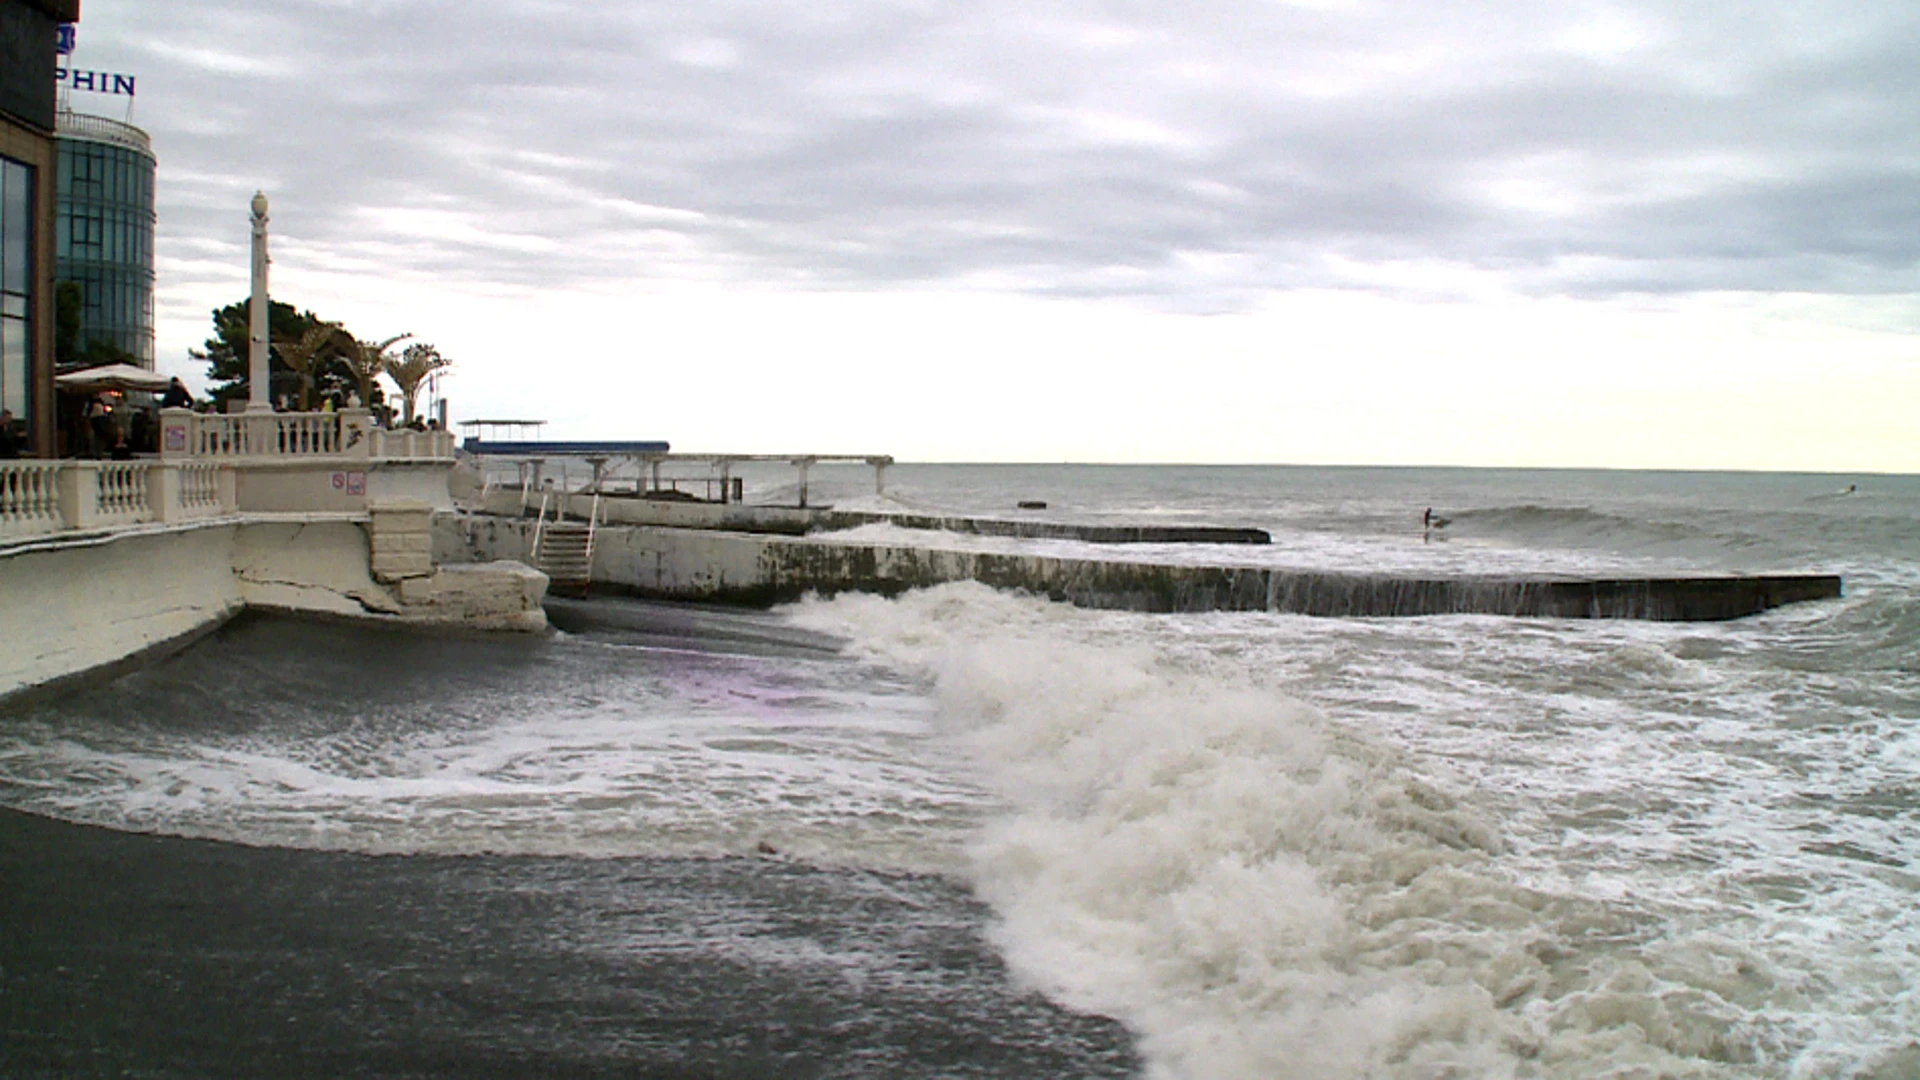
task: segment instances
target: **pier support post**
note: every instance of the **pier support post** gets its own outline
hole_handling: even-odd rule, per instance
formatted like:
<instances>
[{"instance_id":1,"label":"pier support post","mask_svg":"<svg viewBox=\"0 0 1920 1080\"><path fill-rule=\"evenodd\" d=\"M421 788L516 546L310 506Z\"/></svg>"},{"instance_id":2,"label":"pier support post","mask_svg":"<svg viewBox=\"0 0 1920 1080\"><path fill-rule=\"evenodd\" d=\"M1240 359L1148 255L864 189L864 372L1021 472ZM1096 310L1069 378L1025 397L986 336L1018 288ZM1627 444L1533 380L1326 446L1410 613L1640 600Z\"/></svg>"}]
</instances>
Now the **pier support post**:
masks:
<instances>
[{"instance_id":1,"label":"pier support post","mask_svg":"<svg viewBox=\"0 0 1920 1080\"><path fill-rule=\"evenodd\" d=\"M798 471L798 507L805 509L808 504L808 475L810 466L815 459L809 457L797 459L793 462Z\"/></svg>"}]
</instances>

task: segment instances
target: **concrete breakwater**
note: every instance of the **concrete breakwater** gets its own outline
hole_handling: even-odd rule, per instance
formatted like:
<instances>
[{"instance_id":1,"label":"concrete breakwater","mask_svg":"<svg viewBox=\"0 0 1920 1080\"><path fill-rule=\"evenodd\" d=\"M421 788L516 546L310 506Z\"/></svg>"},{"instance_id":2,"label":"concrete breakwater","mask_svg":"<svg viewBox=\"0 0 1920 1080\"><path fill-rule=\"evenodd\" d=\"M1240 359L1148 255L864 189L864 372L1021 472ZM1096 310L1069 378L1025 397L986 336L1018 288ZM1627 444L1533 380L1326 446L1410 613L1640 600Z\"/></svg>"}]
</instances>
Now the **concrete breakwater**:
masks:
<instances>
[{"instance_id":1,"label":"concrete breakwater","mask_svg":"<svg viewBox=\"0 0 1920 1080\"><path fill-rule=\"evenodd\" d=\"M1063 539L1105 544L1138 543L1269 544L1272 536L1261 529L1213 526L1144 526L1071 523L913 514L889 512L824 511L816 527L823 530L844 530L872 524L888 524L902 528L990 536L1036 539Z\"/></svg>"},{"instance_id":2,"label":"concrete breakwater","mask_svg":"<svg viewBox=\"0 0 1920 1080\"><path fill-rule=\"evenodd\" d=\"M962 580L1026 591L1086 607L1154 612L1263 611L1346 617L1455 614L1671 620L1720 620L1742 617L1788 603L1839 597L1842 581L1833 575L1716 576L1593 580L1469 577L1442 579L1262 568L1155 564L1118 560L981 552L694 529L646 528L601 526L591 568L594 584L650 598L760 604L794 599L808 592L868 591L886 594ZM534 523L518 518L469 515L438 518L435 557L438 562L528 558Z\"/></svg>"}]
</instances>

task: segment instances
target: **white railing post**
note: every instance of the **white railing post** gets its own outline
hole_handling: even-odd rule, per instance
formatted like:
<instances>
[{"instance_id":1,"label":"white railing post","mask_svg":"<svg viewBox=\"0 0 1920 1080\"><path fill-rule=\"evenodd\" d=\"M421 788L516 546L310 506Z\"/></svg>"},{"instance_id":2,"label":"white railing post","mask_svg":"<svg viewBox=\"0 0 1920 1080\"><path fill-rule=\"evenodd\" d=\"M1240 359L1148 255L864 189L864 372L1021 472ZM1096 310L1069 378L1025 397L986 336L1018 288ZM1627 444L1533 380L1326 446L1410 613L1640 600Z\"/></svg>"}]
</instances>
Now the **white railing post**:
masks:
<instances>
[{"instance_id":1,"label":"white railing post","mask_svg":"<svg viewBox=\"0 0 1920 1080\"><path fill-rule=\"evenodd\" d=\"M375 454L374 441L376 428L372 425L370 409L362 407L350 407L339 411L340 436L341 446L339 452L346 456L358 458L372 458Z\"/></svg>"},{"instance_id":2,"label":"white railing post","mask_svg":"<svg viewBox=\"0 0 1920 1080\"><path fill-rule=\"evenodd\" d=\"M149 466L147 473L147 498L153 520L164 523L176 521L188 516L182 498L182 480L180 467L166 462Z\"/></svg>"},{"instance_id":3,"label":"white railing post","mask_svg":"<svg viewBox=\"0 0 1920 1080\"><path fill-rule=\"evenodd\" d=\"M159 453L163 462L191 456L193 452L192 434L196 415L185 408L166 408L160 410L160 426Z\"/></svg>"},{"instance_id":4,"label":"white railing post","mask_svg":"<svg viewBox=\"0 0 1920 1080\"><path fill-rule=\"evenodd\" d=\"M72 461L63 468L57 482L61 512L66 529L84 529L93 527L98 518L98 488L97 483L98 463L90 461Z\"/></svg>"},{"instance_id":5,"label":"white railing post","mask_svg":"<svg viewBox=\"0 0 1920 1080\"><path fill-rule=\"evenodd\" d=\"M222 465L217 468L215 475L217 504L221 516L228 516L238 513L237 486L237 474L235 469L229 465Z\"/></svg>"}]
</instances>

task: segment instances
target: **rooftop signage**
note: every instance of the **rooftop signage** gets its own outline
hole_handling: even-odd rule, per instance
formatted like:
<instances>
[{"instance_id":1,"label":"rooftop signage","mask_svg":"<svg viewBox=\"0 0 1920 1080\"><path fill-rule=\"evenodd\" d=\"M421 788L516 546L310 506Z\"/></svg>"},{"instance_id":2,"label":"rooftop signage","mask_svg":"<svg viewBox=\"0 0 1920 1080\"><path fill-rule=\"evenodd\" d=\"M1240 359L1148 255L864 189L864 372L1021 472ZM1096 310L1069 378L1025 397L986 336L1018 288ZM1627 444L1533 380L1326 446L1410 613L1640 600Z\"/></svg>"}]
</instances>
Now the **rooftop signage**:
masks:
<instances>
[{"instance_id":1,"label":"rooftop signage","mask_svg":"<svg viewBox=\"0 0 1920 1080\"><path fill-rule=\"evenodd\" d=\"M66 67L56 67L55 85L73 90L83 90L131 97L135 96L135 76L116 73L70 69Z\"/></svg>"}]
</instances>

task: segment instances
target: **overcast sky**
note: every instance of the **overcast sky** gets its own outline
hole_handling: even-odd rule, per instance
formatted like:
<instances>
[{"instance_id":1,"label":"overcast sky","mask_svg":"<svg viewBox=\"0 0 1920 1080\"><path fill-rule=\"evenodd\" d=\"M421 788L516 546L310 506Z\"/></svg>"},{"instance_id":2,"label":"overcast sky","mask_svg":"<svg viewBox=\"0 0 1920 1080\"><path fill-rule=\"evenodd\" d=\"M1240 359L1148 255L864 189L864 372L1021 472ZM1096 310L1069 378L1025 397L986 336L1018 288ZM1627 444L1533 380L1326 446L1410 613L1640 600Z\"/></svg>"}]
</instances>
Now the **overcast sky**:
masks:
<instances>
[{"instance_id":1,"label":"overcast sky","mask_svg":"<svg viewBox=\"0 0 1920 1080\"><path fill-rule=\"evenodd\" d=\"M574 0L85 0L75 66L138 76L132 120L152 133L158 158L159 368L198 376L185 351L208 335L208 310L246 293L247 197L263 188L273 202L274 295L374 338L411 330L456 361L445 387L455 414L543 417L554 435L669 438L679 450L880 452L915 460L1236 461L1920 470L1920 5L1908 0L1701 2L967 2L653 3ZM127 99L74 92L77 109L124 117Z\"/></svg>"}]
</instances>

